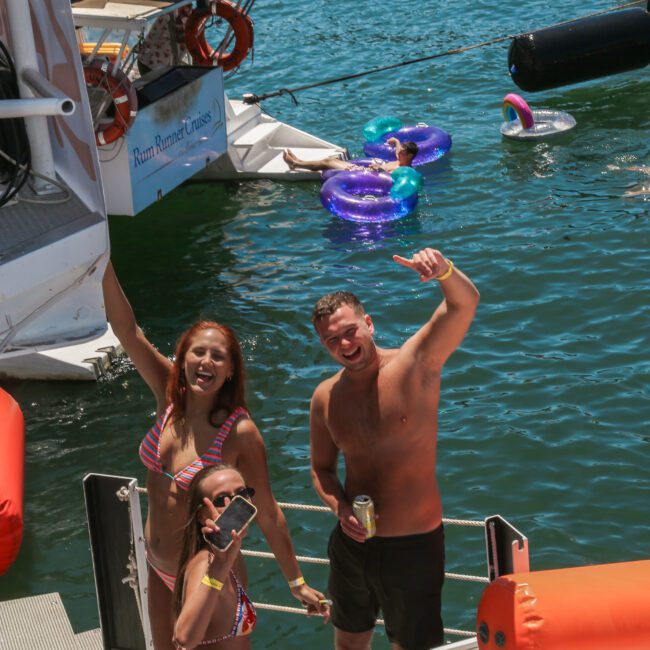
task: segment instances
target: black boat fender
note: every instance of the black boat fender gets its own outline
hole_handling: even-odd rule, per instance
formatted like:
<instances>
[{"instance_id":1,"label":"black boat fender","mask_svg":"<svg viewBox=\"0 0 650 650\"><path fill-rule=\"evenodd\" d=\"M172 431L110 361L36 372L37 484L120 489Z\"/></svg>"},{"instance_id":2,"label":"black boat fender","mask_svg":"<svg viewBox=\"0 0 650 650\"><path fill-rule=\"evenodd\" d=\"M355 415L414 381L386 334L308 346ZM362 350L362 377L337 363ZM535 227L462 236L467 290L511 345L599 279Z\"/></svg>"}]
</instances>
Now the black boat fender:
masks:
<instances>
[{"instance_id":1,"label":"black boat fender","mask_svg":"<svg viewBox=\"0 0 650 650\"><path fill-rule=\"evenodd\" d=\"M644 67L650 62L650 12L640 7L589 17L515 36L510 45L508 55L508 67L512 78L516 85L523 90L533 92L581 82Z\"/></svg>"}]
</instances>

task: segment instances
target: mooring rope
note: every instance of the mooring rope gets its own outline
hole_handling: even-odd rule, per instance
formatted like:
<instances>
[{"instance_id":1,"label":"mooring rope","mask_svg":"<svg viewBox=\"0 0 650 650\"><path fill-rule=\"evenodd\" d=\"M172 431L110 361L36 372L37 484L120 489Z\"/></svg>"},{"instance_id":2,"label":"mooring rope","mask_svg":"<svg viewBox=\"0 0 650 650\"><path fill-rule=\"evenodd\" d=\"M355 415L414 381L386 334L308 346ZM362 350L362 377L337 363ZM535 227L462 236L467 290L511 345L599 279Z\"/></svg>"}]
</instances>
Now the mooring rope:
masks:
<instances>
[{"instance_id":1,"label":"mooring rope","mask_svg":"<svg viewBox=\"0 0 650 650\"><path fill-rule=\"evenodd\" d=\"M243 102L249 104L256 104L262 101L283 95L289 95L295 104L299 104L294 94L302 91L370 75L401 67L465 52L495 44L514 38L516 35L509 34L478 43L458 48L454 48L441 52L384 66L376 67L368 70L332 78L321 81L292 88L282 88L275 91L259 95L252 93L244 93ZM640 0L634 0L614 7L589 14L580 18L573 18L553 25L559 26L582 19L586 19L614 11L641 4Z\"/></svg>"}]
</instances>

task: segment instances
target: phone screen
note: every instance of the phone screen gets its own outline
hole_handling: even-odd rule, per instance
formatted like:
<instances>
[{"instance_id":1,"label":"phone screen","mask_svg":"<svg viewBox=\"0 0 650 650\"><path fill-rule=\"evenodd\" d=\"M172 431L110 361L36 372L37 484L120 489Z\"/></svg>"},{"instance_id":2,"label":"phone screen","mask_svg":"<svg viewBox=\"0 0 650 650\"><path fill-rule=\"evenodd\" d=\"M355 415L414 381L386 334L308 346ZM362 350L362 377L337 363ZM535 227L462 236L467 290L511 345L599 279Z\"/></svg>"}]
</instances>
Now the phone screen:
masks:
<instances>
[{"instance_id":1,"label":"phone screen","mask_svg":"<svg viewBox=\"0 0 650 650\"><path fill-rule=\"evenodd\" d=\"M216 522L221 531L209 533L205 535L205 540L220 550L226 550L232 542L231 530L240 532L243 527L253 519L257 511L256 507L247 500L240 496L235 496L226 508L221 514Z\"/></svg>"}]
</instances>

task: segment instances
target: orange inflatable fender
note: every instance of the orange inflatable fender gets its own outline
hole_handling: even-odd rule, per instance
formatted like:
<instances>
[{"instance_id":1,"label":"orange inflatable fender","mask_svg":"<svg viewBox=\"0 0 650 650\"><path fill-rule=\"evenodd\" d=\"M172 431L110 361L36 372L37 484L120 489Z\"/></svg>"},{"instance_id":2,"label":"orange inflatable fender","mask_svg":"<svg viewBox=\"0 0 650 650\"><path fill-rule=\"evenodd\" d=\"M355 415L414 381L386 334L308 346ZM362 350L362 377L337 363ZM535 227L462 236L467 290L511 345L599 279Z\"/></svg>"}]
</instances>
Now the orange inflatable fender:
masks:
<instances>
[{"instance_id":1,"label":"orange inflatable fender","mask_svg":"<svg viewBox=\"0 0 650 650\"><path fill-rule=\"evenodd\" d=\"M219 0L215 7L216 15L228 22L234 34L235 42L233 50L217 56L215 51L208 43L205 36L206 21L213 15L213 6L194 10L187 20L185 27L185 44L192 57L194 64L208 66L217 65L228 71L239 66L253 46L253 23L251 18L239 7L228 0Z\"/></svg>"},{"instance_id":2,"label":"orange inflatable fender","mask_svg":"<svg viewBox=\"0 0 650 650\"><path fill-rule=\"evenodd\" d=\"M17 403L8 393L0 389L0 575L5 573L18 555L23 533L23 496L24 474L24 422L23 415Z\"/></svg>"},{"instance_id":3,"label":"orange inflatable fender","mask_svg":"<svg viewBox=\"0 0 650 650\"><path fill-rule=\"evenodd\" d=\"M98 59L84 66L84 76L87 87L94 88L100 88L111 95L115 108L115 112L112 120L104 124L97 125L95 131L97 146L105 145L113 142L124 135L137 115L137 99L136 94L127 76L119 69L115 70L112 64L102 59Z\"/></svg>"},{"instance_id":4,"label":"orange inflatable fender","mask_svg":"<svg viewBox=\"0 0 650 650\"><path fill-rule=\"evenodd\" d=\"M488 585L482 596L477 612L477 637L479 650L640 650L650 647L650 560L506 575L498 578Z\"/></svg>"}]
</instances>

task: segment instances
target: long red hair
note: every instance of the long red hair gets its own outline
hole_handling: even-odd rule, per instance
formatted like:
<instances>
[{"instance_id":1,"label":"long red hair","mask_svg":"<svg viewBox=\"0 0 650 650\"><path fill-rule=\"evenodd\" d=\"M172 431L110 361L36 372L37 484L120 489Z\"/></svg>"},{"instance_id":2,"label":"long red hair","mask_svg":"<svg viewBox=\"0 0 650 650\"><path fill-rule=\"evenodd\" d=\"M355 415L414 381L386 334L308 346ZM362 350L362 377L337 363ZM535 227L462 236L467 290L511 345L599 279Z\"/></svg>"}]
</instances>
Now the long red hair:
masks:
<instances>
[{"instance_id":1,"label":"long red hair","mask_svg":"<svg viewBox=\"0 0 650 650\"><path fill-rule=\"evenodd\" d=\"M221 409L231 412L237 407L247 408L245 396L245 368L240 344L233 330L229 327L213 321L200 320L181 335L176 347L175 358L167 383L166 390L167 403L173 405L173 413L175 418L181 418L185 415L186 407L186 382L183 368L186 355L196 334L201 331L211 329L221 332L225 338L232 368L232 376L226 380L215 397L212 413L213 416Z\"/></svg>"}]
</instances>

